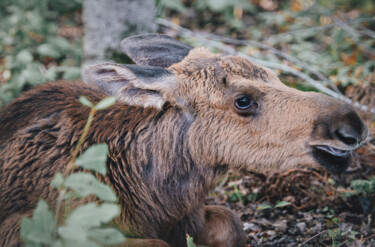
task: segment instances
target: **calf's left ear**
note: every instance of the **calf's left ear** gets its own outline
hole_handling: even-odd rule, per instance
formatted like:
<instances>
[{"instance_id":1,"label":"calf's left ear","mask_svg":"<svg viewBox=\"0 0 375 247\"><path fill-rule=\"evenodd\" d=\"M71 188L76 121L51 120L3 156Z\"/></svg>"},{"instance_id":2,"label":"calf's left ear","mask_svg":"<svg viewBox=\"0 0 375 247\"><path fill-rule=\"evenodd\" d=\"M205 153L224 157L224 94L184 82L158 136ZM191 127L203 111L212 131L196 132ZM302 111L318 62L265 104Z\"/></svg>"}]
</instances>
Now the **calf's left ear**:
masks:
<instances>
[{"instance_id":1,"label":"calf's left ear","mask_svg":"<svg viewBox=\"0 0 375 247\"><path fill-rule=\"evenodd\" d=\"M180 42L176 39L165 35L158 34L152 33L154 34L145 34L129 37L125 39L121 42L121 47L122 51L130 57L136 64L143 65L156 66L166 68L170 66L183 60L188 54L192 47Z\"/></svg>"},{"instance_id":2,"label":"calf's left ear","mask_svg":"<svg viewBox=\"0 0 375 247\"><path fill-rule=\"evenodd\" d=\"M147 66L133 65L123 65L107 63L87 67L84 71L84 80L90 84L94 84L112 96L115 96L120 102L124 102L130 105L145 107L153 107L161 109L166 102L163 95L174 85L174 78L173 74L164 68Z\"/></svg>"}]
</instances>

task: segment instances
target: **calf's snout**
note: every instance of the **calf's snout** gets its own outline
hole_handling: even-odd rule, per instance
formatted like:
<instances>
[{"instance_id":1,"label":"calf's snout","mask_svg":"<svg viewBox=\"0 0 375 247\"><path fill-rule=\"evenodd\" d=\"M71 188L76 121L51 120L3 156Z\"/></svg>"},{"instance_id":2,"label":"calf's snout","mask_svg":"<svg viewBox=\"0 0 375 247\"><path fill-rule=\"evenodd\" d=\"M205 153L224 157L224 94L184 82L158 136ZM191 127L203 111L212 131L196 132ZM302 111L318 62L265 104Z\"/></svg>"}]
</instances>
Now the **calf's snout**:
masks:
<instances>
[{"instance_id":1,"label":"calf's snout","mask_svg":"<svg viewBox=\"0 0 375 247\"><path fill-rule=\"evenodd\" d=\"M341 147L345 146L349 148L354 148L359 146L363 140L367 137L368 131L366 126L359 116L355 109L350 105L341 101L324 96L325 102L322 102L323 106L322 114L318 118L315 124L315 132L314 130L315 139L319 139L330 140L335 142Z\"/></svg>"}]
</instances>

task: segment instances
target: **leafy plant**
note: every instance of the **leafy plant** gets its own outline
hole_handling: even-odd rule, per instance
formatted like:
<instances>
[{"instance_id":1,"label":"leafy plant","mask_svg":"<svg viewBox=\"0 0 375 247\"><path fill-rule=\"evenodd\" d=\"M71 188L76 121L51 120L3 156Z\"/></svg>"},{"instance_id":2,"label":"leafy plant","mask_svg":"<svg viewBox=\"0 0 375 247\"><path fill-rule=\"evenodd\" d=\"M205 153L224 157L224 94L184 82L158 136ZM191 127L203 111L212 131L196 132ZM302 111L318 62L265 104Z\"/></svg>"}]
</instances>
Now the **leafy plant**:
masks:
<instances>
[{"instance_id":1,"label":"leafy plant","mask_svg":"<svg viewBox=\"0 0 375 247\"><path fill-rule=\"evenodd\" d=\"M120 208L117 203L117 197L111 188L107 185L100 182L92 173L79 172L75 172L65 177L59 172L51 182L51 186L59 191L59 195L56 201L56 210L54 216L45 200L40 200L33 214L32 218L23 218L21 222L21 237L26 247L51 246L56 246L60 247L69 246L82 246L95 247L103 245L110 245L123 243L126 239L120 231L112 227L106 227L105 225L111 222L120 212ZM77 154L80 149L89 129L96 111L107 108L115 102L115 98L111 97L105 99L94 105L85 97L80 98L81 103L91 108L90 115L73 155L68 165L67 172L71 171L77 166L93 172L105 175L107 171L105 164L107 158L108 148L107 144L97 144L92 146L87 149L76 159ZM91 202L71 209L71 200L78 200L90 195L95 195L100 201L100 203ZM62 221L60 218L65 212L60 212L64 200L66 202L65 213L65 217Z\"/></svg>"},{"instance_id":2,"label":"leafy plant","mask_svg":"<svg viewBox=\"0 0 375 247\"><path fill-rule=\"evenodd\" d=\"M276 205L271 205L270 203L266 202L264 202L258 205L257 210L259 210L272 209L285 207L291 205L291 203L286 201L278 201L274 204Z\"/></svg>"},{"instance_id":3,"label":"leafy plant","mask_svg":"<svg viewBox=\"0 0 375 247\"><path fill-rule=\"evenodd\" d=\"M375 203L374 205L375 197L375 176L372 176L369 180L365 180L361 179L351 181L350 185L353 190L345 192L345 196L348 197L358 196L359 203L363 211L363 212L368 214L368 225L370 225L372 220L371 216L375 213Z\"/></svg>"}]
</instances>

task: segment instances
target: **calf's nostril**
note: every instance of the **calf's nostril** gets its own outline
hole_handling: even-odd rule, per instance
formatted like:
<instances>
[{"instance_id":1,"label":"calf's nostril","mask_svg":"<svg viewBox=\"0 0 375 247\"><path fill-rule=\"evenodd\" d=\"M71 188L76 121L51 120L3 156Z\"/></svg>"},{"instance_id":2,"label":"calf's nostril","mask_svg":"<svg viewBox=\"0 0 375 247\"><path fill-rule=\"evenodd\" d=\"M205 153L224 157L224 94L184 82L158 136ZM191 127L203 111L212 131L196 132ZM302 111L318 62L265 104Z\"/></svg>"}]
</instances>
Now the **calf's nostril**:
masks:
<instances>
[{"instance_id":1,"label":"calf's nostril","mask_svg":"<svg viewBox=\"0 0 375 247\"><path fill-rule=\"evenodd\" d=\"M335 132L335 136L342 142L348 145L352 146L356 145L361 141L361 137L356 130L349 126L345 126L338 128Z\"/></svg>"}]
</instances>

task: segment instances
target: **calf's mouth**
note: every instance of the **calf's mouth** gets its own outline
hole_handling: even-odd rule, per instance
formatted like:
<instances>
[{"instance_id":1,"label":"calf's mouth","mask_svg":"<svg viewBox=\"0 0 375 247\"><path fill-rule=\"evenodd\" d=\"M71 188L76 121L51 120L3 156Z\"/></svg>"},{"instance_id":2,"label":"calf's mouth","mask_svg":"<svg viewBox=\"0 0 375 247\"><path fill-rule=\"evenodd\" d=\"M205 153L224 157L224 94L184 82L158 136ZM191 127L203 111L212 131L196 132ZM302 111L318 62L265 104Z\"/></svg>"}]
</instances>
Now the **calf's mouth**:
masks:
<instances>
[{"instance_id":1,"label":"calf's mouth","mask_svg":"<svg viewBox=\"0 0 375 247\"><path fill-rule=\"evenodd\" d=\"M338 148L334 146L326 145L316 145L312 147L312 154L314 158L318 163L329 171L336 174L346 172L344 171L348 168L352 161L352 154L355 149L353 148Z\"/></svg>"}]
</instances>

